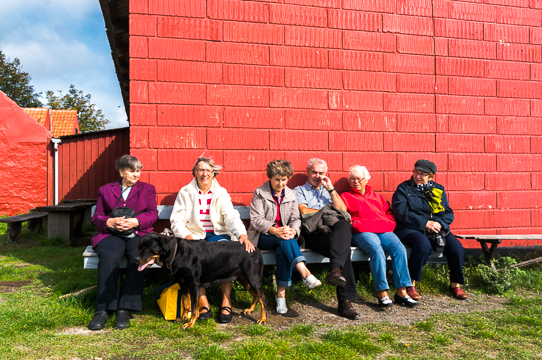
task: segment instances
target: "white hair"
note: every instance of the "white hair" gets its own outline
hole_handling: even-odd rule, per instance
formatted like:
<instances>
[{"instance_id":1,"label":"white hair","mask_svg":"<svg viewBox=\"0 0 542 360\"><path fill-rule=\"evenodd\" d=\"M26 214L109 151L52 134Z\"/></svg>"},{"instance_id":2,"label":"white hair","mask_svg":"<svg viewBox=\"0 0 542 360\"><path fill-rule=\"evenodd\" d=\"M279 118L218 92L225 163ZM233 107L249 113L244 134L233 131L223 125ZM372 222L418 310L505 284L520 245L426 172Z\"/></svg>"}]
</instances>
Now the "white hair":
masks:
<instances>
[{"instance_id":1,"label":"white hair","mask_svg":"<svg viewBox=\"0 0 542 360\"><path fill-rule=\"evenodd\" d=\"M321 164L325 167L325 171L327 174L328 168L326 161L322 159L317 158L313 158L309 160L307 168L307 172L309 172L313 165L317 164Z\"/></svg>"},{"instance_id":2,"label":"white hair","mask_svg":"<svg viewBox=\"0 0 542 360\"><path fill-rule=\"evenodd\" d=\"M353 177L357 177L366 179L367 181L371 179L371 176L369 172L365 166L357 165L353 166L349 168L350 173L349 178Z\"/></svg>"}]
</instances>

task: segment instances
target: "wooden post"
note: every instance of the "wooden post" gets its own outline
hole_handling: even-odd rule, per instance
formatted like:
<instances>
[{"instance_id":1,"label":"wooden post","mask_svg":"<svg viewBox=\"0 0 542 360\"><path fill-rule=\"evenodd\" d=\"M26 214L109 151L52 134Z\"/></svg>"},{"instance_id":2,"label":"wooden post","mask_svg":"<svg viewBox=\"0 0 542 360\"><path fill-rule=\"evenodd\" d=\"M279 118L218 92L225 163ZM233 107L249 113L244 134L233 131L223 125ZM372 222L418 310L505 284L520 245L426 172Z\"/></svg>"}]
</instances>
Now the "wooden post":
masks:
<instances>
[{"instance_id":1,"label":"wooden post","mask_svg":"<svg viewBox=\"0 0 542 360\"><path fill-rule=\"evenodd\" d=\"M20 235L21 233L22 226L22 222L15 222L7 224L8 240L11 243L17 243Z\"/></svg>"}]
</instances>

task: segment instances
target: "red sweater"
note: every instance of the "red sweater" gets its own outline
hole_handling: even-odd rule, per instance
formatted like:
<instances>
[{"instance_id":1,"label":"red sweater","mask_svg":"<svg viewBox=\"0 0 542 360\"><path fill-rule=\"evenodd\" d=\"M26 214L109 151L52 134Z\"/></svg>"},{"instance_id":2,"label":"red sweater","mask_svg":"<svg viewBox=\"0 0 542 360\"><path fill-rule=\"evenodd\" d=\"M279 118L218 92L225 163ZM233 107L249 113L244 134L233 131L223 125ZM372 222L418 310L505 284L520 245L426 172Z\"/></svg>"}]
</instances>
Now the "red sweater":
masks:
<instances>
[{"instance_id":1,"label":"red sweater","mask_svg":"<svg viewBox=\"0 0 542 360\"><path fill-rule=\"evenodd\" d=\"M358 191L352 188L349 192L342 193L341 197L351 215L353 223L353 233L367 232L378 233L392 232L395 228L396 224L390 205L385 200L383 196L372 191L370 186L366 186L366 193L363 195Z\"/></svg>"}]
</instances>

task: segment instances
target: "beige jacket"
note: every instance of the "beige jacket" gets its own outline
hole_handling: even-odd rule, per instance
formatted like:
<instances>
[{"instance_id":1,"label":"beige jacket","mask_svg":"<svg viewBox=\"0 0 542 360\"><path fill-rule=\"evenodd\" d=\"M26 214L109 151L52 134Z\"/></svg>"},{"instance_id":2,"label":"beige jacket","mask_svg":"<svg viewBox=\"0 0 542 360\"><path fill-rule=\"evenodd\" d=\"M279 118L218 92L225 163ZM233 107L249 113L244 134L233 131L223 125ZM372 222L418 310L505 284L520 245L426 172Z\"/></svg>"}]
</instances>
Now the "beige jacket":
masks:
<instances>
[{"instance_id":1,"label":"beige jacket","mask_svg":"<svg viewBox=\"0 0 542 360\"><path fill-rule=\"evenodd\" d=\"M251 202L250 216L251 224L248 233L248 239L257 247L260 234L263 233L268 235L268 231L275 223L277 211L277 205L272 196L270 183L266 182L254 191L253 198ZM295 238L299 238L301 222L295 191L287 187L285 187L285 195L280 206L280 215L283 225L287 225L295 230L297 234Z\"/></svg>"},{"instance_id":2,"label":"beige jacket","mask_svg":"<svg viewBox=\"0 0 542 360\"><path fill-rule=\"evenodd\" d=\"M171 228L176 237L184 238L190 234L195 239L204 239L206 234L197 216L200 210L200 206L198 200L198 195L197 180L194 178L190 183L182 188L179 192L172 210L170 218ZM232 236L232 240L236 240L242 235L246 235L246 229L240 218L239 212L234 209L230 196L225 188L221 187L215 178L211 188L213 195L210 207L210 218L213 225L215 234L220 235L226 234Z\"/></svg>"}]
</instances>

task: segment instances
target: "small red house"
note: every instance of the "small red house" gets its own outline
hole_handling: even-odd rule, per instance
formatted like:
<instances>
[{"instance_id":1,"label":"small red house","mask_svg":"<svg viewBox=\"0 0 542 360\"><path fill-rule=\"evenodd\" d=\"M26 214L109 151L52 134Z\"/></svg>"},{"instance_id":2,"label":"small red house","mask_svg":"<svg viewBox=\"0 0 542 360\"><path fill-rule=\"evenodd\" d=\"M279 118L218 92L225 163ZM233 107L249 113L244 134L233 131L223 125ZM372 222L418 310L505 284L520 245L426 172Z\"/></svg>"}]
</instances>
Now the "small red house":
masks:
<instances>
[{"instance_id":1,"label":"small red house","mask_svg":"<svg viewBox=\"0 0 542 360\"><path fill-rule=\"evenodd\" d=\"M40 125L44 126L47 130L51 131L52 127L51 126L51 116L50 109L46 108L23 108L24 111L29 115L35 119Z\"/></svg>"}]
</instances>

